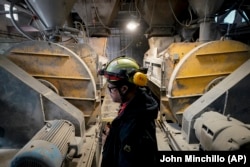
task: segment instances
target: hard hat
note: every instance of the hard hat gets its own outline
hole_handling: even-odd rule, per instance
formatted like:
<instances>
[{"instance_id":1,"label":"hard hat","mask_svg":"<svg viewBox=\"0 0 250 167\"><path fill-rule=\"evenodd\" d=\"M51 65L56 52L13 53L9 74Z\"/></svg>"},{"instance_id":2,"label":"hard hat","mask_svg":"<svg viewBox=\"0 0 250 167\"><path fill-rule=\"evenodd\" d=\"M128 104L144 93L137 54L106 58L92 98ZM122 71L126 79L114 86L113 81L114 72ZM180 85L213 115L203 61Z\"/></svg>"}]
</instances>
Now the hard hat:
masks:
<instances>
[{"instance_id":1,"label":"hard hat","mask_svg":"<svg viewBox=\"0 0 250 167\"><path fill-rule=\"evenodd\" d=\"M100 75L104 75L107 79L109 82L124 81L128 81L131 83L133 83L139 86L146 86L147 82L146 69L142 69L139 65L133 58L125 56L122 56L118 57L109 62L105 68L100 71L99 72Z\"/></svg>"}]
</instances>

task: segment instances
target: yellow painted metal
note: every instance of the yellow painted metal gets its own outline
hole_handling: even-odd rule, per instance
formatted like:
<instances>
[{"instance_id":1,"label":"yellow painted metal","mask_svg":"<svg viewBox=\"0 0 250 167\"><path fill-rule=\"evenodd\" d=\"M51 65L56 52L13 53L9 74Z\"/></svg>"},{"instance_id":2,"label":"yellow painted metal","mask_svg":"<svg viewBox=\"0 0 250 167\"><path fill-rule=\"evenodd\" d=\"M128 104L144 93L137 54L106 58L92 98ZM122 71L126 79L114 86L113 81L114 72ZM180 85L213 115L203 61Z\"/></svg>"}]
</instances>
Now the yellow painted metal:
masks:
<instances>
[{"instance_id":1,"label":"yellow painted metal","mask_svg":"<svg viewBox=\"0 0 250 167\"><path fill-rule=\"evenodd\" d=\"M148 71L147 75L150 82L149 81L148 85L155 95L159 98L160 102L160 113L161 111L160 117L161 119L165 119L169 121L177 122L176 115L173 111L172 103L171 105L169 99L166 95L166 91L169 83L170 77L179 61L191 50L198 46L200 43L196 42L196 43L192 42L194 43L173 43L167 48L157 55L155 56L151 54L148 54L144 56L144 64L148 67Z\"/></svg>"},{"instance_id":2,"label":"yellow painted metal","mask_svg":"<svg viewBox=\"0 0 250 167\"><path fill-rule=\"evenodd\" d=\"M199 95L204 93L204 88L208 85L210 81L220 76L224 76L229 74L232 72L242 64L250 57L249 52L249 47L242 43L234 41L227 40L223 41L216 41L210 42L200 45L189 52L183 57L181 59L178 65L175 69L171 76L171 77L168 90L170 90L167 94L171 97L186 96L195 95ZM182 50L181 46L176 48L177 49Z\"/></svg>"},{"instance_id":3,"label":"yellow painted metal","mask_svg":"<svg viewBox=\"0 0 250 167\"><path fill-rule=\"evenodd\" d=\"M89 46L82 45L78 45L78 47L73 50L59 44L51 43L43 41L28 41L16 45L9 49L5 54L12 61L31 75L36 78L44 81L50 84L57 90L59 95L71 103L83 112L87 123L90 119L94 119L90 116L94 116L95 118L100 109L100 97L97 90L96 86L97 80L96 69L96 60L92 58L95 56L93 52Z\"/></svg>"},{"instance_id":4,"label":"yellow painted metal","mask_svg":"<svg viewBox=\"0 0 250 167\"><path fill-rule=\"evenodd\" d=\"M166 80L165 83L166 88L169 83L170 76L172 75L173 71L180 60L191 50L197 47L200 43L196 42L193 43L174 43L172 44L166 49L165 54L166 59L165 60L166 71L165 72L167 77L165 77Z\"/></svg>"},{"instance_id":5,"label":"yellow painted metal","mask_svg":"<svg viewBox=\"0 0 250 167\"><path fill-rule=\"evenodd\" d=\"M178 118L178 115L182 115L186 107L190 106L189 105L203 94L205 93L206 89L212 82L221 77L225 77L231 73L235 70L247 60L250 58L249 46L237 41L229 40L220 40L204 43L174 43L168 48L166 52L170 56L166 61L167 68L166 73L167 83L166 81L168 103L170 103L170 108L171 112L175 115L177 120L181 121L181 117Z\"/></svg>"}]
</instances>

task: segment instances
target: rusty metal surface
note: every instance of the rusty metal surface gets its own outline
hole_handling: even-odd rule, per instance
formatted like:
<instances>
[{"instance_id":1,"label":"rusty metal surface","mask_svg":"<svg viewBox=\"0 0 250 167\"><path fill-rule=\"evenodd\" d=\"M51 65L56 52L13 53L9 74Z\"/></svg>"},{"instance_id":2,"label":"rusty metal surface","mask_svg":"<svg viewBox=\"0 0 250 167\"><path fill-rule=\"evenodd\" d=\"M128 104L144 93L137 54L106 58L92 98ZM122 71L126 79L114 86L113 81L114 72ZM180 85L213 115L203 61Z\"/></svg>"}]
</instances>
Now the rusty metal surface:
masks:
<instances>
[{"instance_id":1,"label":"rusty metal surface","mask_svg":"<svg viewBox=\"0 0 250 167\"><path fill-rule=\"evenodd\" d=\"M88 122L88 120L92 113L95 109L96 104L99 100L97 91L96 86L96 82L97 78L93 76L95 66L92 67L92 72L86 63L74 52L68 48L61 45L42 41L30 41L22 43L16 45L11 48L5 53L8 58L35 78L44 80L48 82L55 87L58 91L60 96L64 98L83 112ZM81 56L85 55L86 56L92 56L88 54L91 53L90 47L82 45L82 52ZM91 63L94 64L93 60Z\"/></svg>"},{"instance_id":2,"label":"rusty metal surface","mask_svg":"<svg viewBox=\"0 0 250 167\"><path fill-rule=\"evenodd\" d=\"M203 94L205 86L207 86L209 82L216 78L220 76L225 76L229 74L246 61L250 58L249 52L249 46L236 41L226 40L224 41L215 41L202 44L189 51L182 59L181 57L179 62L174 69L168 84L168 96L176 97L180 96L195 95ZM172 58L174 52L169 53ZM181 50L181 44L179 48Z\"/></svg>"},{"instance_id":3,"label":"rusty metal surface","mask_svg":"<svg viewBox=\"0 0 250 167\"><path fill-rule=\"evenodd\" d=\"M221 40L204 43L174 43L160 53L155 55L145 55L144 62L148 67L148 77L151 83L150 85L152 89L158 96L161 101L161 111L165 116L166 119L171 121L180 123L181 125L183 111L191 104L206 92L207 92L207 89L211 89L211 85L217 84L216 80L221 81L220 77L225 77L234 71L238 67L250 58L248 46L240 42L229 40Z\"/></svg>"},{"instance_id":4,"label":"rusty metal surface","mask_svg":"<svg viewBox=\"0 0 250 167\"><path fill-rule=\"evenodd\" d=\"M0 118L0 124L1 136L0 138L1 148L20 148L32 138L35 133L43 127L45 121L48 120L61 119L68 120L74 124L76 129L76 136L83 136L85 129L84 115L81 111L48 88L40 82L32 77L12 62L5 57L0 56L0 74L1 78L0 83L1 84L0 91L0 103L1 107Z\"/></svg>"},{"instance_id":5,"label":"rusty metal surface","mask_svg":"<svg viewBox=\"0 0 250 167\"><path fill-rule=\"evenodd\" d=\"M170 102L170 107L172 108L172 112L176 113L178 119L180 123L182 120L182 114L185 108L191 104L197 99L205 93L207 87L214 79L227 76L235 70L247 60L250 58L249 50L248 46L242 43L236 41L228 40L220 41L214 41L201 44L189 51L184 57L180 59L178 63L175 67L170 77L168 87L168 92L167 96ZM172 57L173 53L169 53Z\"/></svg>"}]
</instances>

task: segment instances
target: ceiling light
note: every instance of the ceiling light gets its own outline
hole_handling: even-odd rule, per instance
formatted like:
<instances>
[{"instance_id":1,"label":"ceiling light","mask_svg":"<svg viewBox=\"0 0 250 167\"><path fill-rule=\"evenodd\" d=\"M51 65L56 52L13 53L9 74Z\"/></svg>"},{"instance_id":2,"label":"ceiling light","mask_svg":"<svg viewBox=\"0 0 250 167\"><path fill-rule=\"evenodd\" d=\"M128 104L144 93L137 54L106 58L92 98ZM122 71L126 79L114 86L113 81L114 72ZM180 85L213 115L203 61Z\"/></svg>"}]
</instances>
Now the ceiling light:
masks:
<instances>
[{"instance_id":1,"label":"ceiling light","mask_svg":"<svg viewBox=\"0 0 250 167\"><path fill-rule=\"evenodd\" d=\"M130 21L127 25L128 26L126 26L128 30L132 31L136 30L139 25L139 23L134 21Z\"/></svg>"}]
</instances>

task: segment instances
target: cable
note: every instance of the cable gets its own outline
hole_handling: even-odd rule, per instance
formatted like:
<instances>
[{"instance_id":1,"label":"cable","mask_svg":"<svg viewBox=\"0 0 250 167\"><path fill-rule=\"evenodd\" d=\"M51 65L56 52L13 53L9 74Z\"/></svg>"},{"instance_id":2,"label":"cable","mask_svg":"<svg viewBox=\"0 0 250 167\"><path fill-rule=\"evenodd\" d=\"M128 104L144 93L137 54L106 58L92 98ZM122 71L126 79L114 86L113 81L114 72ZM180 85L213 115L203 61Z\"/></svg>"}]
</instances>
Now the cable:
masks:
<instances>
[{"instance_id":1,"label":"cable","mask_svg":"<svg viewBox=\"0 0 250 167\"><path fill-rule=\"evenodd\" d=\"M155 8L155 4L156 0L154 0L153 5L152 15L151 15L149 27L151 27L148 29L152 28L152 21L154 13Z\"/></svg>"},{"instance_id":2,"label":"cable","mask_svg":"<svg viewBox=\"0 0 250 167\"><path fill-rule=\"evenodd\" d=\"M170 1L171 0L168 0L169 6L173 15L175 20L182 26L185 27L189 27L191 25L192 19L192 14L190 8L189 9L189 13L191 18L190 22L186 25L181 23L176 16L172 7L172 5Z\"/></svg>"},{"instance_id":3,"label":"cable","mask_svg":"<svg viewBox=\"0 0 250 167\"><path fill-rule=\"evenodd\" d=\"M131 40L132 41L125 46L125 47L120 50L119 50L116 52L107 53L108 55L121 53L122 52L128 48L134 41L134 40L135 39Z\"/></svg>"},{"instance_id":4,"label":"cable","mask_svg":"<svg viewBox=\"0 0 250 167\"><path fill-rule=\"evenodd\" d=\"M138 8L137 3L138 0L135 0L135 3L134 1L136 10L138 12L139 16L139 23L141 20L141 14Z\"/></svg>"},{"instance_id":5,"label":"cable","mask_svg":"<svg viewBox=\"0 0 250 167\"><path fill-rule=\"evenodd\" d=\"M92 0L94 5L95 12L98 19L102 26L107 29L110 30L110 28L105 25L100 18L96 7L95 2L96 1Z\"/></svg>"},{"instance_id":6,"label":"cable","mask_svg":"<svg viewBox=\"0 0 250 167\"><path fill-rule=\"evenodd\" d=\"M90 37L88 25L86 24L88 24L86 20L86 22L85 25L88 39ZM85 9L85 13L86 19L87 20L88 20L87 7L86 8L87 5L84 5ZM86 4L87 4L86 0L85 1ZM84 18L84 14L82 17Z\"/></svg>"},{"instance_id":7,"label":"cable","mask_svg":"<svg viewBox=\"0 0 250 167\"><path fill-rule=\"evenodd\" d=\"M76 24L79 24L80 25L80 29L83 33L83 35L82 36L85 41L87 41L87 44L89 42L88 38L86 36L86 31L84 30L84 26L82 25L83 24L77 21L73 22Z\"/></svg>"},{"instance_id":8,"label":"cable","mask_svg":"<svg viewBox=\"0 0 250 167\"><path fill-rule=\"evenodd\" d=\"M45 33L41 30L39 25L36 20L35 18L34 21L36 25L38 28L39 32L40 32L43 39L43 40L48 41L48 38L47 38Z\"/></svg>"},{"instance_id":9,"label":"cable","mask_svg":"<svg viewBox=\"0 0 250 167\"><path fill-rule=\"evenodd\" d=\"M14 14L13 9L15 4L16 3L12 1L12 2L10 6L10 13L11 21L12 23L15 27L22 35L31 40L34 40L33 37L29 36L29 35L24 33L22 29L20 28L19 27L16 23L14 17L14 16L13 12Z\"/></svg>"},{"instance_id":10,"label":"cable","mask_svg":"<svg viewBox=\"0 0 250 167\"><path fill-rule=\"evenodd\" d=\"M204 16L205 14L204 20L204 24L205 24L207 16L207 9L208 3L207 5L208 0L206 0L205 7L205 11Z\"/></svg>"}]
</instances>

